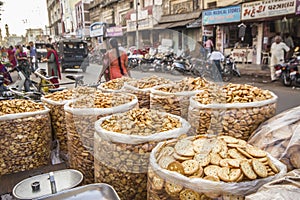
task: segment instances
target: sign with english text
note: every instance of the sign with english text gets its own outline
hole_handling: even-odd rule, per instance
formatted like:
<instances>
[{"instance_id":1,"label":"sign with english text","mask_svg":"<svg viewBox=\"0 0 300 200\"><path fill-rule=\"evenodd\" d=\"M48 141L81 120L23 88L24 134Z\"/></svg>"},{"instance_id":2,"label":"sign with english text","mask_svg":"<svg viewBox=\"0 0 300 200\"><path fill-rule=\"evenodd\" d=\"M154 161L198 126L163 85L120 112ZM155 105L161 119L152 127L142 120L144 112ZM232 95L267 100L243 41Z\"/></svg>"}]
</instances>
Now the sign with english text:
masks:
<instances>
[{"instance_id":1,"label":"sign with english text","mask_svg":"<svg viewBox=\"0 0 300 200\"><path fill-rule=\"evenodd\" d=\"M296 4L295 0L264 0L260 1L256 1L242 4L241 19L244 20L256 19L261 18L265 18L284 15L291 14L295 13L296 5Z\"/></svg>"},{"instance_id":2,"label":"sign with english text","mask_svg":"<svg viewBox=\"0 0 300 200\"><path fill-rule=\"evenodd\" d=\"M235 5L237 6L231 6L223 8L216 9L210 10L206 10L202 12L202 24L205 25L220 24L224 23L239 22L240 20L240 9L241 11L240 5Z\"/></svg>"}]
</instances>

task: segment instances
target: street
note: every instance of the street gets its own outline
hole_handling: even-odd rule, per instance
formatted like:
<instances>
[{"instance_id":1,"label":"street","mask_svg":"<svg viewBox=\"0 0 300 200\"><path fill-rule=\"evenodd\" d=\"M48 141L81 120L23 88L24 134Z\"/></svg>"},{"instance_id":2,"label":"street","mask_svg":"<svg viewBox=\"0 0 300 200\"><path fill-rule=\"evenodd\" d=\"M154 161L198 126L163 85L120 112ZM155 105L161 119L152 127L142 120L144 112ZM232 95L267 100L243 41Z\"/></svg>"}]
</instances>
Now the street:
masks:
<instances>
[{"instance_id":1,"label":"street","mask_svg":"<svg viewBox=\"0 0 300 200\"><path fill-rule=\"evenodd\" d=\"M278 82L271 82L263 77L245 76L240 77L235 77L230 81L233 83L249 84L260 88L269 90L275 93L278 97L277 114L288 109L295 107L300 105L300 88L287 87L283 86L281 82L277 81ZM62 74L62 78L61 82L71 82L66 77L67 74L79 74L84 75L84 82L90 84L95 83L97 80L102 67L98 65L94 64L90 64L86 72L87 73L77 72L67 72ZM176 81L181 79L186 76L180 75L173 75L169 73L146 72L142 72L137 70L132 70L131 74L133 78L137 78L139 79L145 77L154 76L152 75L162 76L168 79ZM40 67L44 68L47 65L44 63L40 63ZM72 87L75 85L66 85L66 87Z\"/></svg>"}]
</instances>

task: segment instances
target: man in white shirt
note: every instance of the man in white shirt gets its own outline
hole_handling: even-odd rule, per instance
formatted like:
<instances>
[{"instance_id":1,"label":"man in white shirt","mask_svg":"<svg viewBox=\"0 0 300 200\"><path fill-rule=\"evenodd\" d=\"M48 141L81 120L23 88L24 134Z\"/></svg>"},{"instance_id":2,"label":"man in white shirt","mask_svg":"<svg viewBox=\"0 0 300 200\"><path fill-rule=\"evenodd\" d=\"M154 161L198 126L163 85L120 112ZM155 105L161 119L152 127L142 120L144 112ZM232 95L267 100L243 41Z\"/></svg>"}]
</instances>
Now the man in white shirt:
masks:
<instances>
[{"instance_id":1,"label":"man in white shirt","mask_svg":"<svg viewBox=\"0 0 300 200\"><path fill-rule=\"evenodd\" d=\"M285 50L287 53L290 49L282 40L280 36L276 36L275 38L275 42L272 43L270 52L271 52L270 70L271 74L271 82L276 81L275 71L274 66L278 64L283 64L284 62L284 54Z\"/></svg>"},{"instance_id":2,"label":"man in white shirt","mask_svg":"<svg viewBox=\"0 0 300 200\"><path fill-rule=\"evenodd\" d=\"M215 50L210 54L209 59L209 60L214 62L220 74L221 74L222 69L221 68L221 61L224 61L225 57L224 56L220 51Z\"/></svg>"}]
</instances>

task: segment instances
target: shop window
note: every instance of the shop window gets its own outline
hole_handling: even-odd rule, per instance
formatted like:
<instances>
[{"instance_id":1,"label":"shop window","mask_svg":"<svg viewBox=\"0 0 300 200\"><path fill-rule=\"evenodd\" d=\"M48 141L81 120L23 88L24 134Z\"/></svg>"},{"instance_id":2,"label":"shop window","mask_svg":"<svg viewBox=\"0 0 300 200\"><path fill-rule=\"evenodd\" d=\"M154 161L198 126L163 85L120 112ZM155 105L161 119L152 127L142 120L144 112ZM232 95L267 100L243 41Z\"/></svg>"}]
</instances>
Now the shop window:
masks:
<instances>
[{"instance_id":1,"label":"shop window","mask_svg":"<svg viewBox=\"0 0 300 200\"><path fill-rule=\"evenodd\" d=\"M217 2L216 1L214 2L207 3L207 7L210 8L216 8L217 6Z\"/></svg>"}]
</instances>

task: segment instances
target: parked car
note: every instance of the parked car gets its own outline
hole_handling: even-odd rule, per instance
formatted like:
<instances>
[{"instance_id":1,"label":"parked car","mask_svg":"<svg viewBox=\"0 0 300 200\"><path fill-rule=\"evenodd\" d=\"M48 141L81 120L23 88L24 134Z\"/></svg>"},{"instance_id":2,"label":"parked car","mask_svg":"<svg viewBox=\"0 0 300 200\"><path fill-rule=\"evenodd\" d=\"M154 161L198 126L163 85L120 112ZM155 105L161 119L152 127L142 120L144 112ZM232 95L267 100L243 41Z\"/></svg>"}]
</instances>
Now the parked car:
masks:
<instances>
[{"instance_id":1,"label":"parked car","mask_svg":"<svg viewBox=\"0 0 300 200\"><path fill-rule=\"evenodd\" d=\"M63 39L59 41L58 46L58 52L60 57L62 72L65 72L67 68L68 69L80 69L84 72L86 72L86 70L89 65L88 49L88 45L86 41L78 39Z\"/></svg>"},{"instance_id":2,"label":"parked car","mask_svg":"<svg viewBox=\"0 0 300 200\"><path fill-rule=\"evenodd\" d=\"M47 50L45 45L47 44L45 43L35 43L37 58L38 62L42 62L42 60L45 56L46 58L47 52Z\"/></svg>"}]
</instances>

